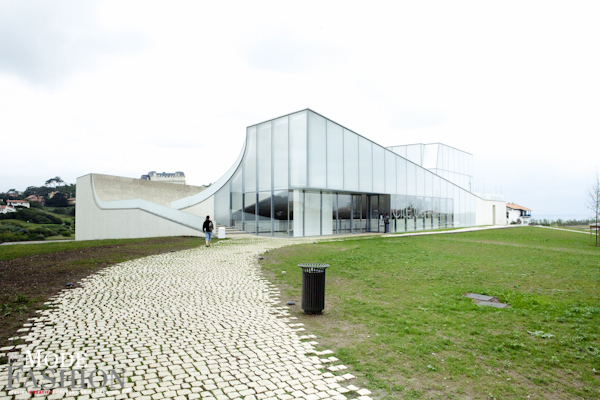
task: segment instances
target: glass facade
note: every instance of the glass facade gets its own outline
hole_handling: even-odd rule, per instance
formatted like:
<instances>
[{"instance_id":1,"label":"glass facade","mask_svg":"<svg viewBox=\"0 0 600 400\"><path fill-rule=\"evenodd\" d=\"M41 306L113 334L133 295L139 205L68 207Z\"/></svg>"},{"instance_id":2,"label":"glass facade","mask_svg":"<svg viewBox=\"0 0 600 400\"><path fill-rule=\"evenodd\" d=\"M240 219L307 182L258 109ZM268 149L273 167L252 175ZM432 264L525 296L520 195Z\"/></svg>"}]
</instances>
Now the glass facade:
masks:
<instances>
[{"instance_id":1,"label":"glass facade","mask_svg":"<svg viewBox=\"0 0 600 400\"><path fill-rule=\"evenodd\" d=\"M396 146L388 147L388 149L419 166L420 166L438 175L468 191L471 191L471 184L473 173L473 156L469 153L454 148L440 143L434 143L430 144L417 144Z\"/></svg>"},{"instance_id":2,"label":"glass facade","mask_svg":"<svg viewBox=\"0 0 600 400\"><path fill-rule=\"evenodd\" d=\"M299 112L259 124L247 128L246 148L241 163L231 178L215 195L215 218L218 223L259 235L293 237L369 232L385 232L384 218L387 214L390 218L389 232L401 232L470 226L475 224L475 197L464 187L469 185L472 172L472 155L441 144L397 146L387 149L328 119L309 110Z\"/></svg>"}]
</instances>

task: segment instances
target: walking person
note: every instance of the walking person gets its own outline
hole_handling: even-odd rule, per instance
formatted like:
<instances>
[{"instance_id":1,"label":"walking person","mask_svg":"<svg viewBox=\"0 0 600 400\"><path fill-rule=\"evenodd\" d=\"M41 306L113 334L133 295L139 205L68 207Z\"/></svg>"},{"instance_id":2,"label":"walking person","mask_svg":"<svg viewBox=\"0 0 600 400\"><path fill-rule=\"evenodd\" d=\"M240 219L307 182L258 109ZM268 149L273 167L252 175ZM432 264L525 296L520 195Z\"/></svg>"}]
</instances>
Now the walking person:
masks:
<instances>
[{"instance_id":1,"label":"walking person","mask_svg":"<svg viewBox=\"0 0 600 400\"><path fill-rule=\"evenodd\" d=\"M383 216L384 224L384 233L389 233L389 231L390 217L388 213L385 213L384 218Z\"/></svg>"},{"instance_id":2,"label":"walking person","mask_svg":"<svg viewBox=\"0 0 600 400\"><path fill-rule=\"evenodd\" d=\"M205 233L206 239L206 247L210 247L210 245L212 237L212 232L214 228L213 222L210 220L210 216L206 216L206 219L203 224L203 232Z\"/></svg>"}]
</instances>

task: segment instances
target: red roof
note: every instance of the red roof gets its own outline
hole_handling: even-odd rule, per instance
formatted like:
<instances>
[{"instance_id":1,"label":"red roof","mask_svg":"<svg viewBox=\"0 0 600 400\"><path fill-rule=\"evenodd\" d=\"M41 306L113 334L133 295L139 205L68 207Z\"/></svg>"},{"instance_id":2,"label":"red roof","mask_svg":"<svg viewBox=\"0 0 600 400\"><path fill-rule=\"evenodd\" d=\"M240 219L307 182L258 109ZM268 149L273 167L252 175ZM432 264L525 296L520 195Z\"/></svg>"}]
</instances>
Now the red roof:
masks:
<instances>
[{"instance_id":1,"label":"red roof","mask_svg":"<svg viewBox=\"0 0 600 400\"><path fill-rule=\"evenodd\" d=\"M531 210L525 207L512 203L507 203L506 206L512 209L518 210L531 211Z\"/></svg>"},{"instance_id":2,"label":"red roof","mask_svg":"<svg viewBox=\"0 0 600 400\"><path fill-rule=\"evenodd\" d=\"M27 200L7 200L8 203L13 202L24 202L29 203L29 201Z\"/></svg>"}]
</instances>

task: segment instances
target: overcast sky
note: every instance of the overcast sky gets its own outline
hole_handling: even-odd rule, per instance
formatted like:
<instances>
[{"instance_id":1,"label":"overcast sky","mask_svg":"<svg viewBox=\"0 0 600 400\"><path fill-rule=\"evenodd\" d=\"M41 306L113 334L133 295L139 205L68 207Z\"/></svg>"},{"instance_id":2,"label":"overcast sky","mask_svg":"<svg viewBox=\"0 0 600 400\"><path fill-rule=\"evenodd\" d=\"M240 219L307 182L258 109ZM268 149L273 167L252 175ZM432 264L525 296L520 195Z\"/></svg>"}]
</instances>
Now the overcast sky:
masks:
<instances>
[{"instance_id":1,"label":"overcast sky","mask_svg":"<svg viewBox=\"0 0 600 400\"><path fill-rule=\"evenodd\" d=\"M320 2L85 1L0 1L0 124L1 150L0 191L42 184L56 175L73 184L77 177L93 172L137 178L150 170L186 173L187 183L197 185L214 182L231 166L242 148L246 126L308 107L385 146L413 143L442 142L474 154L476 183L487 192L501 189L507 200L532 208L535 215L586 215L585 193L600 162L600 2L447 1L433 2Z\"/></svg>"}]
</instances>

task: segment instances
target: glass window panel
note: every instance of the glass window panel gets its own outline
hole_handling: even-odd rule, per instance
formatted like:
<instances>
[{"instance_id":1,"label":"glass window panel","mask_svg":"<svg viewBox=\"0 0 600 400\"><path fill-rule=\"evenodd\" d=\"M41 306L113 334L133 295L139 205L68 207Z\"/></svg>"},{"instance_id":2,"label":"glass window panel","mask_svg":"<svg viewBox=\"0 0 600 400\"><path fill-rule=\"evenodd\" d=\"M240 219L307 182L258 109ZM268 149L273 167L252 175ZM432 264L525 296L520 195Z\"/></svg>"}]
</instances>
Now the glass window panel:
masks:
<instances>
[{"instance_id":1,"label":"glass window panel","mask_svg":"<svg viewBox=\"0 0 600 400\"><path fill-rule=\"evenodd\" d=\"M440 196L441 198L441 178L438 178L440 177L434 175L433 178L433 183L432 187L433 193L433 197L439 198Z\"/></svg>"},{"instance_id":2,"label":"glass window panel","mask_svg":"<svg viewBox=\"0 0 600 400\"><path fill-rule=\"evenodd\" d=\"M424 217L425 213L423 197L415 197L413 205L416 223L415 230L419 231L424 230Z\"/></svg>"},{"instance_id":3,"label":"glass window panel","mask_svg":"<svg viewBox=\"0 0 600 400\"><path fill-rule=\"evenodd\" d=\"M437 162L438 144L428 144L423 147L424 149L423 156L424 154L423 161L423 167L428 169L432 169L437 167Z\"/></svg>"},{"instance_id":4,"label":"glass window panel","mask_svg":"<svg viewBox=\"0 0 600 400\"><path fill-rule=\"evenodd\" d=\"M271 121L258 125L257 132L257 145L258 151L257 155L258 169L258 180L259 190L271 190L272 186L271 177Z\"/></svg>"},{"instance_id":5,"label":"glass window panel","mask_svg":"<svg viewBox=\"0 0 600 400\"><path fill-rule=\"evenodd\" d=\"M362 201L360 194L356 195L352 195L352 233L359 233L364 231L363 226L366 230L366 215L364 219L363 218ZM362 220L365 220L364 225Z\"/></svg>"},{"instance_id":6,"label":"glass window panel","mask_svg":"<svg viewBox=\"0 0 600 400\"><path fill-rule=\"evenodd\" d=\"M440 217L440 199L438 198L432 198L432 229L438 229L440 226L439 215Z\"/></svg>"},{"instance_id":7,"label":"glass window panel","mask_svg":"<svg viewBox=\"0 0 600 400\"><path fill-rule=\"evenodd\" d=\"M472 176L474 175L473 166L473 157L471 154L469 157L469 175Z\"/></svg>"},{"instance_id":8,"label":"glass window panel","mask_svg":"<svg viewBox=\"0 0 600 400\"><path fill-rule=\"evenodd\" d=\"M424 204L423 205L423 213L424 225L424 229L432 229L432 223L433 209L432 198L430 197L425 197L423 200Z\"/></svg>"},{"instance_id":9,"label":"glass window panel","mask_svg":"<svg viewBox=\"0 0 600 400\"><path fill-rule=\"evenodd\" d=\"M339 232L338 219L338 196L335 192L332 195L332 230L333 234L338 234Z\"/></svg>"},{"instance_id":10,"label":"glass window panel","mask_svg":"<svg viewBox=\"0 0 600 400\"><path fill-rule=\"evenodd\" d=\"M392 232L402 232L406 231L406 219L407 215L406 204L406 197L402 195L391 195L391 228Z\"/></svg>"},{"instance_id":11,"label":"glass window panel","mask_svg":"<svg viewBox=\"0 0 600 400\"><path fill-rule=\"evenodd\" d=\"M364 194L360 195L357 195L358 197L359 202L360 206L361 214L361 222L360 226L362 232L366 232L367 228L368 211L367 207L368 203L367 199L368 195Z\"/></svg>"},{"instance_id":12,"label":"glass window panel","mask_svg":"<svg viewBox=\"0 0 600 400\"><path fill-rule=\"evenodd\" d=\"M433 194L433 175L431 172L427 171L423 171L425 176L425 190L424 194L430 198Z\"/></svg>"},{"instance_id":13,"label":"glass window panel","mask_svg":"<svg viewBox=\"0 0 600 400\"><path fill-rule=\"evenodd\" d=\"M271 221L271 206L272 208L271 199L271 192L261 192L258 196L258 235L271 235L272 222Z\"/></svg>"},{"instance_id":14,"label":"glass window panel","mask_svg":"<svg viewBox=\"0 0 600 400\"><path fill-rule=\"evenodd\" d=\"M343 151L344 135L342 127L328 120L327 121L327 187L331 189L344 189L344 153Z\"/></svg>"},{"instance_id":15,"label":"glass window panel","mask_svg":"<svg viewBox=\"0 0 600 400\"><path fill-rule=\"evenodd\" d=\"M289 115L289 129L290 151L290 164L291 186L302 187L306 187L307 183L307 179L306 175L307 171L307 115L306 111Z\"/></svg>"},{"instance_id":16,"label":"glass window panel","mask_svg":"<svg viewBox=\"0 0 600 400\"><path fill-rule=\"evenodd\" d=\"M287 235L288 227L288 190L278 191L274 192L273 199L273 228L275 236L279 236L282 234Z\"/></svg>"},{"instance_id":17,"label":"glass window panel","mask_svg":"<svg viewBox=\"0 0 600 400\"><path fill-rule=\"evenodd\" d=\"M244 190L247 192L255 192L257 184L256 173L256 126L248 127L247 133L247 137L246 154L244 158L244 165L245 185Z\"/></svg>"},{"instance_id":18,"label":"glass window panel","mask_svg":"<svg viewBox=\"0 0 600 400\"><path fill-rule=\"evenodd\" d=\"M439 197L443 198L447 198L448 197L447 192L447 182L445 179L441 179L440 177L440 193Z\"/></svg>"},{"instance_id":19,"label":"glass window panel","mask_svg":"<svg viewBox=\"0 0 600 400\"><path fill-rule=\"evenodd\" d=\"M410 145L406 146L407 150L406 151L407 156L406 158L414 163L418 165L422 165L421 152L421 146L420 144L416 144L414 145Z\"/></svg>"},{"instance_id":20,"label":"glass window panel","mask_svg":"<svg viewBox=\"0 0 600 400\"><path fill-rule=\"evenodd\" d=\"M292 230L293 228L293 237L300 237L304 236L303 224L304 206L304 192L296 188L293 192L293 200L290 206L290 224L293 220Z\"/></svg>"},{"instance_id":21,"label":"glass window panel","mask_svg":"<svg viewBox=\"0 0 600 400\"><path fill-rule=\"evenodd\" d=\"M322 208L321 213L322 217L321 226L322 231L321 232L322 235L329 235L333 234L333 221L332 217L333 209L333 197L336 196L329 192L322 192Z\"/></svg>"},{"instance_id":22,"label":"glass window panel","mask_svg":"<svg viewBox=\"0 0 600 400\"><path fill-rule=\"evenodd\" d=\"M470 221L471 226L475 226L476 224L476 200L475 196L471 195L470 194L471 204L471 223Z\"/></svg>"},{"instance_id":23,"label":"glass window panel","mask_svg":"<svg viewBox=\"0 0 600 400\"><path fill-rule=\"evenodd\" d=\"M460 190L460 203L461 201L460 208L460 218L461 226L468 226L467 219L467 199L466 192L462 190Z\"/></svg>"},{"instance_id":24,"label":"glass window panel","mask_svg":"<svg viewBox=\"0 0 600 400\"><path fill-rule=\"evenodd\" d=\"M416 169L416 190L417 196L424 196L425 194L425 172L422 168L418 167Z\"/></svg>"},{"instance_id":25,"label":"glass window panel","mask_svg":"<svg viewBox=\"0 0 600 400\"><path fill-rule=\"evenodd\" d=\"M417 166L411 162L407 162L407 194L410 195L416 195L417 191L417 181L416 174Z\"/></svg>"},{"instance_id":26,"label":"glass window panel","mask_svg":"<svg viewBox=\"0 0 600 400\"><path fill-rule=\"evenodd\" d=\"M312 112L308 112L308 160L309 182L309 186L315 188L327 188L327 148L326 119Z\"/></svg>"},{"instance_id":27,"label":"glass window panel","mask_svg":"<svg viewBox=\"0 0 600 400\"><path fill-rule=\"evenodd\" d=\"M406 231L414 231L416 226L416 219L417 207L416 200L417 200L415 196L406 196Z\"/></svg>"},{"instance_id":28,"label":"glass window panel","mask_svg":"<svg viewBox=\"0 0 600 400\"><path fill-rule=\"evenodd\" d=\"M396 157L397 176L397 191L396 193L405 195L407 192L407 162L404 158Z\"/></svg>"},{"instance_id":29,"label":"glass window panel","mask_svg":"<svg viewBox=\"0 0 600 400\"><path fill-rule=\"evenodd\" d=\"M244 230L247 232L256 233L256 192L249 192L244 194Z\"/></svg>"},{"instance_id":30,"label":"glass window panel","mask_svg":"<svg viewBox=\"0 0 600 400\"><path fill-rule=\"evenodd\" d=\"M289 165L288 156L289 152L288 131L288 118L287 116L273 121L273 132L272 136L273 146L273 170L274 188L275 190L286 189L288 188L288 181Z\"/></svg>"},{"instance_id":31,"label":"glass window panel","mask_svg":"<svg viewBox=\"0 0 600 400\"><path fill-rule=\"evenodd\" d=\"M344 189L350 191L359 190L358 183L358 135L348 130L344 130Z\"/></svg>"},{"instance_id":32,"label":"glass window panel","mask_svg":"<svg viewBox=\"0 0 600 400\"><path fill-rule=\"evenodd\" d=\"M396 160L398 157L390 151L385 151L385 179L386 183L385 188L385 193L392 194L397 194L396 184L397 186L397 180L396 175L397 171L396 164Z\"/></svg>"},{"instance_id":33,"label":"glass window panel","mask_svg":"<svg viewBox=\"0 0 600 400\"><path fill-rule=\"evenodd\" d=\"M372 176L373 180L373 192L384 193L385 191L385 158L384 149L377 145L373 145L373 157L372 161L373 165L373 172Z\"/></svg>"},{"instance_id":34,"label":"glass window panel","mask_svg":"<svg viewBox=\"0 0 600 400\"><path fill-rule=\"evenodd\" d=\"M243 203L242 180L242 168L238 168L238 169L233 176L231 182L231 219L230 226L231 226L239 230L243 230L243 221L242 217L243 211Z\"/></svg>"},{"instance_id":35,"label":"glass window panel","mask_svg":"<svg viewBox=\"0 0 600 400\"><path fill-rule=\"evenodd\" d=\"M460 190L458 186L453 186L453 202L454 206L453 213L454 227L462 227L460 219Z\"/></svg>"},{"instance_id":36,"label":"glass window panel","mask_svg":"<svg viewBox=\"0 0 600 400\"><path fill-rule=\"evenodd\" d=\"M453 151L453 157L454 165L452 169L452 172L457 173L459 170L460 158L459 151L456 149L452 149Z\"/></svg>"},{"instance_id":37,"label":"glass window panel","mask_svg":"<svg viewBox=\"0 0 600 400\"><path fill-rule=\"evenodd\" d=\"M442 169L446 170L446 172L449 168L449 150L447 146L442 146L443 150L443 164Z\"/></svg>"},{"instance_id":38,"label":"glass window panel","mask_svg":"<svg viewBox=\"0 0 600 400\"><path fill-rule=\"evenodd\" d=\"M215 193L214 202L214 213L215 211L214 220L215 224L224 225L229 225L230 219L230 185L225 185Z\"/></svg>"},{"instance_id":39,"label":"glass window panel","mask_svg":"<svg viewBox=\"0 0 600 400\"><path fill-rule=\"evenodd\" d=\"M309 191L305 191L304 201L305 203L305 211L304 224L305 222L304 230L305 236L313 236L320 235L321 212L321 197L320 192Z\"/></svg>"},{"instance_id":40,"label":"glass window panel","mask_svg":"<svg viewBox=\"0 0 600 400\"><path fill-rule=\"evenodd\" d=\"M351 224L352 202L352 196L348 194L338 194L338 225L339 233L351 233Z\"/></svg>"},{"instance_id":41,"label":"glass window panel","mask_svg":"<svg viewBox=\"0 0 600 400\"><path fill-rule=\"evenodd\" d=\"M373 191L373 171L372 148L372 143L369 141L359 136L359 182L360 186L359 190L362 191L369 192Z\"/></svg>"}]
</instances>

